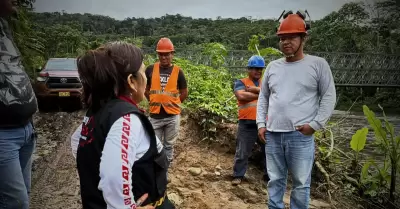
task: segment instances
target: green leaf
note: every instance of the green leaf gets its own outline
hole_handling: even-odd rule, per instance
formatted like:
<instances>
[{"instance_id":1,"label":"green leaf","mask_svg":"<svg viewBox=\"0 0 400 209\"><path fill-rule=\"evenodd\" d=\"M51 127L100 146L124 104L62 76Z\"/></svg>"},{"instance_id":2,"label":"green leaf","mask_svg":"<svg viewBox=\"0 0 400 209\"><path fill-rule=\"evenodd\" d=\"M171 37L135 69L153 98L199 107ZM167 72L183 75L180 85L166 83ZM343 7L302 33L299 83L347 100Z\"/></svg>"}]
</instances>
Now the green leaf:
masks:
<instances>
[{"instance_id":1,"label":"green leaf","mask_svg":"<svg viewBox=\"0 0 400 209\"><path fill-rule=\"evenodd\" d=\"M376 118L375 113L369 109L366 105L363 105L363 111L370 125L373 129L375 134L376 139L381 140L383 140L386 145L388 145L387 140L386 142L387 136L385 129L382 126L382 124L380 120Z\"/></svg>"},{"instance_id":2,"label":"green leaf","mask_svg":"<svg viewBox=\"0 0 400 209\"><path fill-rule=\"evenodd\" d=\"M384 118L385 123L385 127L389 134L391 134L391 136L394 136L395 135L394 131L394 127L393 124L388 121L387 118L386 114L382 106L378 104L379 107L382 111Z\"/></svg>"},{"instance_id":3,"label":"green leaf","mask_svg":"<svg viewBox=\"0 0 400 209\"><path fill-rule=\"evenodd\" d=\"M400 149L400 135L395 137L396 147L398 149ZM400 155L399 156L400 158Z\"/></svg>"},{"instance_id":4,"label":"green leaf","mask_svg":"<svg viewBox=\"0 0 400 209\"><path fill-rule=\"evenodd\" d=\"M363 128L359 130L352 136L352 139L350 143L351 147L354 151L359 152L364 149L366 143L368 131L368 128Z\"/></svg>"},{"instance_id":5,"label":"green leaf","mask_svg":"<svg viewBox=\"0 0 400 209\"><path fill-rule=\"evenodd\" d=\"M368 171L370 167L373 163L372 161L369 161L365 163L362 168L360 178L360 182L364 182L367 179L368 175Z\"/></svg>"}]
</instances>

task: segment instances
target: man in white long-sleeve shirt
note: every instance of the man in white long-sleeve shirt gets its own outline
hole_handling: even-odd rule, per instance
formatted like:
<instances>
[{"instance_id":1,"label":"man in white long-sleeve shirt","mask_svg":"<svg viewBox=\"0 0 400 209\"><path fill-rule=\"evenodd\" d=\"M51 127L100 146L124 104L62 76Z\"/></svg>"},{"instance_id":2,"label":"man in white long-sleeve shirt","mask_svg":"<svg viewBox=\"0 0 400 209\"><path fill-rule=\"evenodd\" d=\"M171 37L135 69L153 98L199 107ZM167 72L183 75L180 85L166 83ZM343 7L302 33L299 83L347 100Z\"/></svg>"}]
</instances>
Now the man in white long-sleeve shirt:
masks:
<instances>
[{"instance_id":1,"label":"man in white long-sleeve shirt","mask_svg":"<svg viewBox=\"0 0 400 209\"><path fill-rule=\"evenodd\" d=\"M285 54L285 58L273 61L268 65L262 80L261 89L257 106L257 122L260 138L266 141L267 168L270 179L268 186L269 202L268 209L284 209L283 197L286 189L287 173L291 171L293 182L290 203L292 209L304 209L309 208L311 174L313 165L315 148L313 132L322 128L332 114L335 105L336 95L333 77L329 65L324 58L304 54L303 49L309 25L305 23L305 14L299 12L295 14L286 14L277 32L280 39L280 50ZM268 122L266 119L268 113Z\"/></svg>"}]
</instances>

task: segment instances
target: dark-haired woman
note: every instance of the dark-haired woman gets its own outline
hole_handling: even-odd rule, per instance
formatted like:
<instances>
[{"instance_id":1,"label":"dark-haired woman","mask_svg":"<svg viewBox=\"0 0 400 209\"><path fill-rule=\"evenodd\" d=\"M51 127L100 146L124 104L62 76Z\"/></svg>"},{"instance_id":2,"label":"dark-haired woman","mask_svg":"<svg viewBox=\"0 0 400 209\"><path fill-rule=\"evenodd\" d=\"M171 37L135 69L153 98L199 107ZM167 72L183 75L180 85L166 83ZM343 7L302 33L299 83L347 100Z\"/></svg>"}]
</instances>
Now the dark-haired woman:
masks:
<instances>
[{"instance_id":1,"label":"dark-haired woman","mask_svg":"<svg viewBox=\"0 0 400 209\"><path fill-rule=\"evenodd\" d=\"M140 208L148 209L152 208L165 209L175 208L166 196L166 187L167 159L162 146L155 134L150 122L137 105L143 98L147 81L145 74L145 67L143 63L143 55L140 49L130 44L122 42L113 42L91 51L78 58L78 70L83 87L83 98L88 110L82 124L72 137L72 141L79 137L79 144L77 150L77 166L80 180L82 204L84 209L125 209Z\"/></svg>"}]
</instances>

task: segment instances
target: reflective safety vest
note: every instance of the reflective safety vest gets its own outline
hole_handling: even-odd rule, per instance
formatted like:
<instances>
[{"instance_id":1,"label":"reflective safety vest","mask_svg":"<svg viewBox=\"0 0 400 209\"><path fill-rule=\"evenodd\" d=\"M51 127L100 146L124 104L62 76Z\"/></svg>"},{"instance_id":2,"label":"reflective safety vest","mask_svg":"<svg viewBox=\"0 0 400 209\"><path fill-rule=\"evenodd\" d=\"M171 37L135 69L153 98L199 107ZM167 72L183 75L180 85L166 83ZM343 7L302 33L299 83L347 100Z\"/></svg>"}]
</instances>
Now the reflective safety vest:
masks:
<instances>
[{"instance_id":1,"label":"reflective safety vest","mask_svg":"<svg viewBox=\"0 0 400 209\"><path fill-rule=\"evenodd\" d=\"M238 101L238 108L239 116L239 120L256 120L256 115L257 103L258 99L248 102ZM255 87L256 86L252 80L248 78L245 78L241 79L245 86L251 86ZM261 82L261 80L259 80L259 85Z\"/></svg>"},{"instance_id":2,"label":"reflective safety vest","mask_svg":"<svg viewBox=\"0 0 400 209\"><path fill-rule=\"evenodd\" d=\"M162 90L160 78L160 63L158 62L154 64L152 75L151 85L149 94L150 100L149 107L150 105L150 113L155 114L160 113L161 105L168 114L177 115L181 113L180 103L181 104L180 98L180 94L178 88L177 81L178 83L179 67L174 65L170 76L164 90Z\"/></svg>"}]
</instances>

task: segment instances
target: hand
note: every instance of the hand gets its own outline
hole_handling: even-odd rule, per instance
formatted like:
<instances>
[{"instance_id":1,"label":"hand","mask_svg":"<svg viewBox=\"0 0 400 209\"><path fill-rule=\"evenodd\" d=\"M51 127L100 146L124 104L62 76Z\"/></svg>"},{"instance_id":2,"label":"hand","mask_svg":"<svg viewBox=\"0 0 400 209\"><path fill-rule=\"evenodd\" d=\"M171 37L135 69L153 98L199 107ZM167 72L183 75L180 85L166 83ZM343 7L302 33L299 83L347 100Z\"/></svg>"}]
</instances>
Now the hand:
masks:
<instances>
[{"instance_id":1,"label":"hand","mask_svg":"<svg viewBox=\"0 0 400 209\"><path fill-rule=\"evenodd\" d=\"M148 194L147 193L143 195L136 201L136 205L138 206L137 209L155 209L155 207L153 206L146 206L140 207L141 204L148 198Z\"/></svg>"},{"instance_id":2,"label":"hand","mask_svg":"<svg viewBox=\"0 0 400 209\"><path fill-rule=\"evenodd\" d=\"M259 87L251 86L246 86L246 91L249 92L257 94L259 94L260 88Z\"/></svg>"},{"instance_id":3,"label":"hand","mask_svg":"<svg viewBox=\"0 0 400 209\"><path fill-rule=\"evenodd\" d=\"M153 206L146 206L142 207L138 207L135 209L155 209L155 207Z\"/></svg>"},{"instance_id":4,"label":"hand","mask_svg":"<svg viewBox=\"0 0 400 209\"><path fill-rule=\"evenodd\" d=\"M304 135L310 135L314 134L315 130L310 126L307 124L304 125L296 127L296 130L299 131Z\"/></svg>"},{"instance_id":5,"label":"hand","mask_svg":"<svg viewBox=\"0 0 400 209\"><path fill-rule=\"evenodd\" d=\"M259 138L263 144L266 144L266 136L265 138L266 129L264 126L262 129L261 127L258 131L258 134Z\"/></svg>"}]
</instances>

